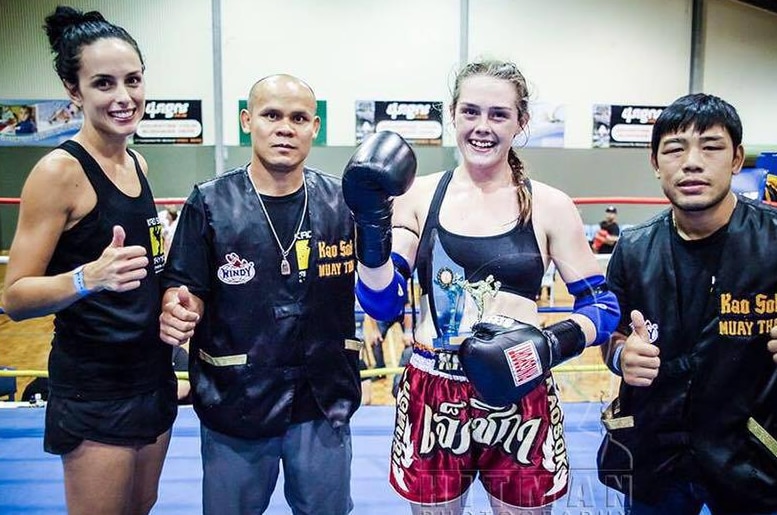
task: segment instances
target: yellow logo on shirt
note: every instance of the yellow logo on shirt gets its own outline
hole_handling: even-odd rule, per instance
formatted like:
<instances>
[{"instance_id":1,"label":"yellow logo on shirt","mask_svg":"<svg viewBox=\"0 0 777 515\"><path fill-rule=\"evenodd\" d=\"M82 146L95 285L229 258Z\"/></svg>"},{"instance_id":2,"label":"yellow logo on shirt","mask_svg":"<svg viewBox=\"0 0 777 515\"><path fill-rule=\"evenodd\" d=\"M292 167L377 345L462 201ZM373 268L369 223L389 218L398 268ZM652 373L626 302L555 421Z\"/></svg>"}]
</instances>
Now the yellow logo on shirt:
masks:
<instances>
[{"instance_id":1,"label":"yellow logo on shirt","mask_svg":"<svg viewBox=\"0 0 777 515\"><path fill-rule=\"evenodd\" d=\"M777 323L777 318L769 315L777 315L777 293L766 294L759 293L737 298L732 293L722 292L719 299L719 334L723 336L744 337L768 333Z\"/></svg>"},{"instance_id":2,"label":"yellow logo on shirt","mask_svg":"<svg viewBox=\"0 0 777 515\"><path fill-rule=\"evenodd\" d=\"M340 240L339 242L330 244L323 242L318 242L317 248L318 256L318 273L319 277L330 277L353 273L355 269L355 261L353 258L353 240Z\"/></svg>"},{"instance_id":3,"label":"yellow logo on shirt","mask_svg":"<svg viewBox=\"0 0 777 515\"><path fill-rule=\"evenodd\" d=\"M158 217L148 218L147 221L149 231L151 255L154 265L154 269L156 273L161 272L164 266L165 260L163 238L163 229Z\"/></svg>"}]
</instances>

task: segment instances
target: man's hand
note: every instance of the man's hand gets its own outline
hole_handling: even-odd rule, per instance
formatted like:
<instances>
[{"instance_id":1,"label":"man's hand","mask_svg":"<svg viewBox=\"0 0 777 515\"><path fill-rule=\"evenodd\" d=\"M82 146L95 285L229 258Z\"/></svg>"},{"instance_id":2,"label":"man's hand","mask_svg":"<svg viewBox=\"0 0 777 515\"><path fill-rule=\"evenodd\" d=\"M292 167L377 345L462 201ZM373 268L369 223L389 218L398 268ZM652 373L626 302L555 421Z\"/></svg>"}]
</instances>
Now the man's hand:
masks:
<instances>
[{"instance_id":1,"label":"man's hand","mask_svg":"<svg viewBox=\"0 0 777 515\"><path fill-rule=\"evenodd\" d=\"M773 354L773 359L777 364L777 325L771 329L769 334L770 338L767 345L768 350Z\"/></svg>"},{"instance_id":2,"label":"man's hand","mask_svg":"<svg viewBox=\"0 0 777 515\"><path fill-rule=\"evenodd\" d=\"M202 310L202 302L187 289L186 285L176 288L170 288L165 292L162 303L162 312L160 316L160 337L164 343L176 346L184 344L193 336L195 328L200 319L200 314Z\"/></svg>"},{"instance_id":3,"label":"man's hand","mask_svg":"<svg viewBox=\"0 0 777 515\"><path fill-rule=\"evenodd\" d=\"M657 346L650 343L644 317L638 310L632 310L631 316L633 332L626 340L620 358L620 367L622 371L624 380L628 385L644 387L650 386L658 374L660 365L659 350Z\"/></svg>"}]
</instances>

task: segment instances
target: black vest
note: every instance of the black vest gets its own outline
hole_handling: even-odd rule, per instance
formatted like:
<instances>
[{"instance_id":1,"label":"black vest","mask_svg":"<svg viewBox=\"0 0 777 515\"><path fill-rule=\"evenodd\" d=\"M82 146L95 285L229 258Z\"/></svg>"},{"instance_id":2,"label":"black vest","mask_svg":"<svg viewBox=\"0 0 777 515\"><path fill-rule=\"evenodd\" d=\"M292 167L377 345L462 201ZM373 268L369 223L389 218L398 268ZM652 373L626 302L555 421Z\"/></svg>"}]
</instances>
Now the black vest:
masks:
<instances>
[{"instance_id":1,"label":"black vest","mask_svg":"<svg viewBox=\"0 0 777 515\"><path fill-rule=\"evenodd\" d=\"M697 341L682 341L683 328L676 292L677 286L670 243L671 217L667 211L643 224L624 231L608 266L608 286L618 297L623 317L620 330L627 334L630 310L639 309L653 325L661 355L659 375L649 388L632 387L622 382L611 418L605 417L609 429L598 452L599 478L609 486L648 503L659 494L663 481L675 479L678 463L684 463L681 479L689 473L707 486L716 503L727 509L768 511L777 509L777 404L776 367L766 346L769 329L777 323L777 209L740 197L728 226L728 234L717 271L710 285L710 300Z\"/></svg>"},{"instance_id":2,"label":"black vest","mask_svg":"<svg viewBox=\"0 0 777 515\"><path fill-rule=\"evenodd\" d=\"M163 281L165 288L184 284L205 303L205 311L190 345L190 377L193 383L193 405L203 423L209 428L239 438L261 438L282 434L289 425L296 384L303 378L308 381L319 408L334 426L347 422L360 403L360 381L358 367L358 346L355 340L353 222L343 199L340 180L315 170L305 169L311 232L289 258L294 264L293 278L304 267L304 279L292 289L280 271L280 252L244 166L195 187L181 213Z\"/></svg>"}]
</instances>

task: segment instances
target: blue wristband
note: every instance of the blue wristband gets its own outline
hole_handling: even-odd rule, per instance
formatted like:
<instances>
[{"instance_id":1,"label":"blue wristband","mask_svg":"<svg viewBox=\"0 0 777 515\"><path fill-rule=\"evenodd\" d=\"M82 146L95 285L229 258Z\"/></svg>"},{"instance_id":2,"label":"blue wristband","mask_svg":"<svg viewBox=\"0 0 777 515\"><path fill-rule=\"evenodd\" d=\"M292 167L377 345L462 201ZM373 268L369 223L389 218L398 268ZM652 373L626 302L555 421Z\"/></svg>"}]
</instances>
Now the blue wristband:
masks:
<instances>
[{"instance_id":1,"label":"blue wristband","mask_svg":"<svg viewBox=\"0 0 777 515\"><path fill-rule=\"evenodd\" d=\"M356 296L364 312L379 321L394 321L404 313L404 308L407 298L406 281L395 269L392 282L382 290L373 290L363 283L360 278L357 278L355 289Z\"/></svg>"},{"instance_id":2,"label":"blue wristband","mask_svg":"<svg viewBox=\"0 0 777 515\"><path fill-rule=\"evenodd\" d=\"M608 368L615 374L622 377L622 371L620 365L620 357L622 353L625 343L622 343L616 348L613 354L612 358L608 364Z\"/></svg>"},{"instance_id":3,"label":"blue wristband","mask_svg":"<svg viewBox=\"0 0 777 515\"><path fill-rule=\"evenodd\" d=\"M82 298L90 294L91 290L86 287L84 277L84 265L81 265L74 270L72 280L78 297Z\"/></svg>"},{"instance_id":4,"label":"blue wristband","mask_svg":"<svg viewBox=\"0 0 777 515\"><path fill-rule=\"evenodd\" d=\"M585 316L591 320L597 331L593 345L600 345L607 342L616 329L620 319L620 310L617 298L613 293L608 290L605 279L603 275L596 275L567 284L568 291L575 297L573 313Z\"/></svg>"}]
</instances>

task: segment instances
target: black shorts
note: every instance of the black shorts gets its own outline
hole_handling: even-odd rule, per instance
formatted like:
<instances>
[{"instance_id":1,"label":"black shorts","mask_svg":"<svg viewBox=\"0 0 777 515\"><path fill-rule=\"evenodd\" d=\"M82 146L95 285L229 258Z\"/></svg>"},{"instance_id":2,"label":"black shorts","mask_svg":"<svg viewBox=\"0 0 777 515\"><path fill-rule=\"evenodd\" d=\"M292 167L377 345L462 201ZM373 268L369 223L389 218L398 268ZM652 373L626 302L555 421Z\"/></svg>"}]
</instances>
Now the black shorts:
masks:
<instances>
[{"instance_id":1,"label":"black shorts","mask_svg":"<svg viewBox=\"0 0 777 515\"><path fill-rule=\"evenodd\" d=\"M47 402L44 441L44 450L49 453L63 455L72 451L85 440L120 446L138 447L154 443L158 437L171 428L177 414L177 395L175 381L171 382L155 391L126 398L111 400L81 400L61 397L52 391Z\"/></svg>"}]
</instances>

